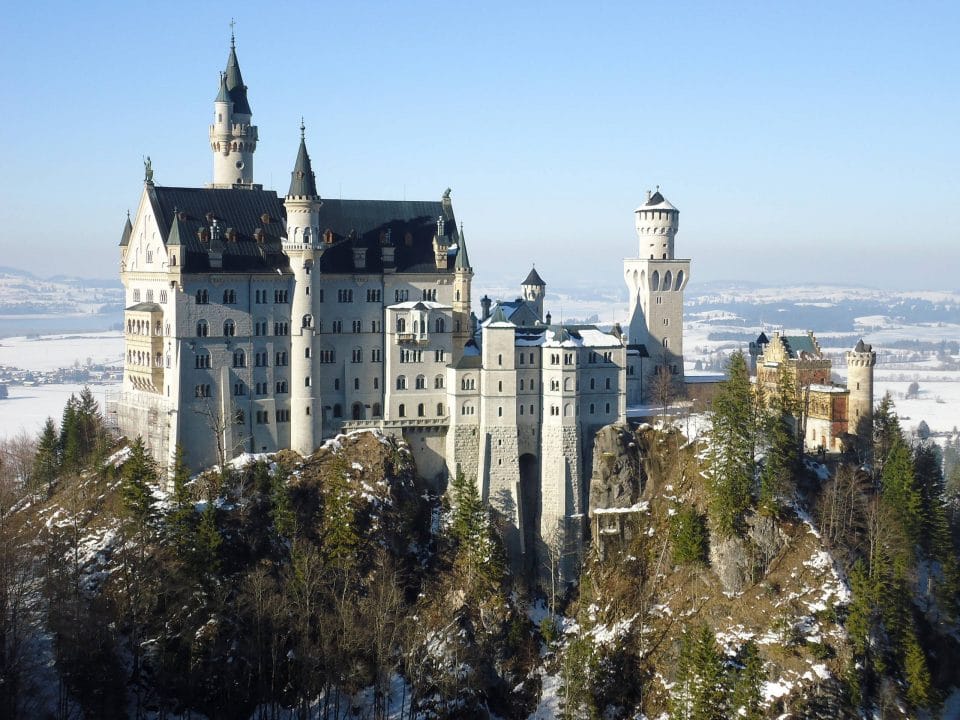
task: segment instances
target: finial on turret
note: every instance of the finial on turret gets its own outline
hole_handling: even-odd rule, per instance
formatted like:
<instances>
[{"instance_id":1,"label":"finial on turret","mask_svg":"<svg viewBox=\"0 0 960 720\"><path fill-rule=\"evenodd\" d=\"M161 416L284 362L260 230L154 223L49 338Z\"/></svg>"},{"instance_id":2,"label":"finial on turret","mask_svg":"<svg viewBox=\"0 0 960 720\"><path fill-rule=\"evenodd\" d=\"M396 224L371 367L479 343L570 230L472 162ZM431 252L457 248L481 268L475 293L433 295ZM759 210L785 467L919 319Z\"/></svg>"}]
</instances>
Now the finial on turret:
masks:
<instances>
[{"instance_id":1,"label":"finial on turret","mask_svg":"<svg viewBox=\"0 0 960 720\"><path fill-rule=\"evenodd\" d=\"M301 140L305 140L305 128L304 119L302 115L301 117L300 129L301 133Z\"/></svg>"},{"instance_id":2,"label":"finial on turret","mask_svg":"<svg viewBox=\"0 0 960 720\"><path fill-rule=\"evenodd\" d=\"M235 21L232 17L229 24L231 29L231 49L235 49L235 34L234 30L235 26Z\"/></svg>"}]
</instances>

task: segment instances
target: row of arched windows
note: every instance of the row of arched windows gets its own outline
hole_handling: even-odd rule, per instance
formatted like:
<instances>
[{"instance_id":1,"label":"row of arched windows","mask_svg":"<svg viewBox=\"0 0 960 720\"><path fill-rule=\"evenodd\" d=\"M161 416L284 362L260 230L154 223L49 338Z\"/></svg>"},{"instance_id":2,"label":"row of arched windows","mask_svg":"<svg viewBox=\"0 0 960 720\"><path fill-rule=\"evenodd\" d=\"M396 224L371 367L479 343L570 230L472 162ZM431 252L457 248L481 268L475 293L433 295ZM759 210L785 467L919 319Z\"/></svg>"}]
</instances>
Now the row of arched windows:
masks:
<instances>
[{"instance_id":1,"label":"row of arched windows","mask_svg":"<svg viewBox=\"0 0 960 720\"><path fill-rule=\"evenodd\" d=\"M163 367L163 357L162 353L158 352L151 357L151 353L147 351L128 350L126 354L126 363L131 366L148 367L154 367L158 368Z\"/></svg>"},{"instance_id":2,"label":"row of arched windows","mask_svg":"<svg viewBox=\"0 0 960 720\"><path fill-rule=\"evenodd\" d=\"M236 335L236 326L235 321L231 319L228 319L224 321L222 328L222 333L224 337L232 337ZM209 326L206 320L202 319L197 321L196 330L196 337L209 337Z\"/></svg>"}]
</instances>

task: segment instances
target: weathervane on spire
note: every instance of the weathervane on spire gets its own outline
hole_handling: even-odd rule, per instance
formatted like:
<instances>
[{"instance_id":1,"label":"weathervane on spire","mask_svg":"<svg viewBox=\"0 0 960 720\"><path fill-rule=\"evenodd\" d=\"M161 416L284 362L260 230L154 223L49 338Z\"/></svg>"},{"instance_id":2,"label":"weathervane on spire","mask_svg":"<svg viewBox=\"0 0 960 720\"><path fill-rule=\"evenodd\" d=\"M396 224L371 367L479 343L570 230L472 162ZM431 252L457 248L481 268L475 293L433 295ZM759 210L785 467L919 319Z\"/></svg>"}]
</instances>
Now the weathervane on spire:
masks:
<instances>
[{"instance_id":1,"label":"weathervane on spire","mask_svg":"<svg viewBox=\"0 0 960 720\"><path fill-rule=\"evenodd\" d=\"M232 17L229 24L231 29L231 48L234 49L235 47L235 35L234 31L235 27L235 21Z\"/></svg>"},{"instance_id":2,"label":"weathervane on spire","mask_svg":"<svg viewBox=\"0 0 960 720\"><path fill-rule=\"evenodd\" d=\"M302 115L301 118L300 128L301 132L301 139L304 140L305 138L305 128L304 119Z\"/></svg>"}]
</instances>

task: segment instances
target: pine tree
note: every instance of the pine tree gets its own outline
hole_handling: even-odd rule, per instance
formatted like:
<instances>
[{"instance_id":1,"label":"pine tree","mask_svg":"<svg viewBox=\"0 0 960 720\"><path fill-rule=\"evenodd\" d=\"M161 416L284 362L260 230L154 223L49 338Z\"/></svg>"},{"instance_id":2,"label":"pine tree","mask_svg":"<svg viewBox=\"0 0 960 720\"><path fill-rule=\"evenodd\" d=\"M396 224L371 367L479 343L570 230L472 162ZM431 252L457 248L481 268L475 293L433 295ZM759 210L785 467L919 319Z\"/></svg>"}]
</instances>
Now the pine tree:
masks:
<instances>
[{"instance_id":1,"label":"pine tree","mask_svg":"<svg viewBox=\"0 0 960 720\"><path fill-rule=\"evenodd\" d=\"M750 506L754 477L755 423L756 419L748 368L742 352L732 354L728 367L728 379L723 383L713 402L711 439L709 456L708 487L710 495L709 512L712 527L722 538L742 532L743 515Z\"/></svg>"},{"instance_id":2,"label":"pine tree","mask_svg":"<svg viewBox=\"0 0 960 720\"><path fill-rule=\"evenodd\" d=\"M58 476L60 470L59 453L59 441L56 426L52 418L48 418L40 434L31 477L34 487L38 489L43 487L49 495L52 491L52 487Z\"/></svg>"},{"instance_id":3,"label":"pine tree","mask_svg":"<svg viewBox=\"0 0 960 720\"><path fill-rule=\"evenodd\" d=\"M896 439L902 440L902 434L891 395L887 391L877 406L873 415L874 457L876 461L878 475L881 471L889 453L893 446Z\"/></svg>"},{"instance_id":4,"label":"pine tree","mask_svg":"<svg viewBox=\"0 0 960 720\"><path fill-rule=\"evenodd\" d=\"M82 468L83 460L80 421L78 414L78 402L75 396L71 395L65 406L61 422L59 444L61 456L61 466L65 472L79 474Z\"/></svg>"},{"instance_id":5,"label":"pine tree","mask_svg":"<svg viewBox=\"0 0 960 720\"><path fill-rule=\"evenodd\" d=\"M735 678L733 687L731 708L737 716L751 720L761 720L764 716L762 708L762 685L766 677L762 659L759 654L756 644L751 640L744 644L740 652L740 660L742 668Z\"/></svg>"},{"instance_id":6,"label":"pine tree","mask_svg":"<svg viewBox=\"0 0 960 720\"><path fill-rule=\"evenodd\" d=\"M196 533L196 546L194 558L194 566L200 579L209 581L217 579L220 566L220 548L222 540L216 521L216 510L214 502L208 500L201 517Z\"/></svg>"},{"instance_id":7,"label":"pine tree","mask_svg":"<svg viewBox=\"0 0 960 720\"><path fill-rule=\"evenodd\" d=\"M345 461L338 457L332 463L331 471L327 473L324 494L323 538L322 545L327 558L343 566L351 565L359 539L356 527L355 510Z\"/></svg>"},{"instance_id":8,"label":"pine tree","mask_svg":"<svg viewBox=\"0 0 960 720\"><path fill-rule=\"evenodd\" d=\"M187 485L189 481L189 471L185 465L182 447L178 445L175 450L174 462L172 474L173 491L166 526L168 535L178 558L182 563L187 561L195 543L195 506Z\"/></svg>"},{"instance_id":9,"label":"pine tree","mask_svg":"<svg viewBox=\"0 0 960 720\"><path fill-rule=\"evenodd\" d=\"M81 454L84 462L94 459L99 459L107 448L107 438L99 405L88 386L84 386L80 393L76 406Z\"/></svg>"},{"instance_id":10,"label":"pine tree","mask_svg":"<svg viewBox=\"0 0 960 720\"><path fill-rule=\"evenodd\" d=\"M900 435L895 435L891 441L891 447L886 457L881 474L882 501L893 514L903 532L911 544L916 544L920 538L922 505L920 495L915 486L913 459L909 448Z\"/></svg>"},{"instance_id":11,"label":"pine tree","mask_svg":"<svg viewBox=\"0 0 960 720\"><path fill-rule=\"evenodd\" d=\"M906 693L907 699L915 708L928 708L934 700L934 694L931 675L926 658L914 632L909 632L905 640L904 665L904 675L906 682Z\"/></svg>"},{"instance_id":12,"label":"pine tree","mask_svg":"<svg viewBox=\"0 0 960 720\"><path fill-rule=\"evenodd\" d=\"M798 460L797 436L793 426L793 419L796 415L795 391L786 370L781 366L778 378L778 388L772 396L770 406L764 414L762 426L766 447L766 454L760 474L758 506L762 511L772 514L779 513L781 498L788 496L792 490L793 478Z\"/></svg>"},{"instance_id":13,"label":"pine tree","mask_svg":"<svg viewBox=\"0 0 960 720\"><path fill-rule=\"evenodd\" d=\"M672 549L674 562L680 564L704 564L707 558L708 544L708 535L704 519L694 506L684 505L678 509L670 519Z\"/></svg>"},{"instance_id":14,"label":"pine tree","mask_svg":"<svg viewBox=\"0 0 960 720\"><path fill-rule=\"evenodd\" d=\"M128 519L141 531L153 521L156 513L155 500L151 486L156 484L158 479L156 464L144 446L142 439L139 435L131 447L131 454L123 466L122 475L121 493Z\"/></svg>"},{"instance_id":15,"label":"pine tree","mask_svg":"<svg viewBox=\"0 0 960 720\"><path fill-rule=\"evenodd\" d=\"M277 534L288 541L292 540L296 532L296 517L290 495L288 485L289 476L286 470L282 465L278 465L271 482L271 509L270 513L274 528Z\"/></svg>"},{"instance_id":16,"label":"pine tree","mask_svg":"<svg viewBox=\"0 0 960 720\"><path fill-rule=\"evenodd\" d=\"M498 585L502 579L505 569L505 561L487 510L480 498L476 483L466 479L459 471L452 484L452 491L454 504L451 531L458 544L457 559L470 575L481 578L487 583Z\"/></svg>"}]
</instances>

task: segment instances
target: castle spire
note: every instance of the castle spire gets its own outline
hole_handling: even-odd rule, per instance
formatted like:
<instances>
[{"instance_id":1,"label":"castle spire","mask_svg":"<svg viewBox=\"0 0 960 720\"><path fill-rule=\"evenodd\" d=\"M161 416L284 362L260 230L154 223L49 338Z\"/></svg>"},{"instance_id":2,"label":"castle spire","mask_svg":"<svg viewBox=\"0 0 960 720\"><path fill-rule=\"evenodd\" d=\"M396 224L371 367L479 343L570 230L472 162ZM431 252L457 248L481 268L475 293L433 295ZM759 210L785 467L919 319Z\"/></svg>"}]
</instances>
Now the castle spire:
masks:
<instances>
[{"instance_id":1,"label":"castle spire","mask_svg":"<svg viewBox=\"0 0 960 720\"><path fill-rule=\"evenodd\" d=\"M463 228L463 224L461 223L459 235L458 250L455 261L455 271L471 270Z\"/></svg>"},{"instance_id":2,"label":"castle spire","mask_svg":"<svg viewBox=\"0 0 960 720\"><path fill-rule=\"evenodd\" d=\"M301 118L301 136L299 148L294 168L291 174L291 182L287 197L305 196L310 197L317 196L315 176L305 142L305 126Z\"/></svg>"},{"instance_id":3,"label":"castle spire","mask_svg":"<svg viewBox=\"0 0 960 720\"><path fill-rule=\"evenodd\" d=\"M227 90L231 99L234 103L234 113L252 115L247 96L247 89L244 84L236 52L234 32L231 30L231 44L225 73Z\"/></svg>"},{"instance_id":4,"label":"castle spire","mask_svg":"<svg viewBox=\"0 0 960 720\"><path fill-rule=\"evenodd\" d=\"M252 114L247 97L247 89L244 84L237 57L233 23L231 20L231 39L226 69L220 73L219 89L214 104L214 121L209 127L210 146L214 157L213 188L250 187L254 186L253 160L258 138L257 126L251 124Z\"/></svg>"}]
</instances>

